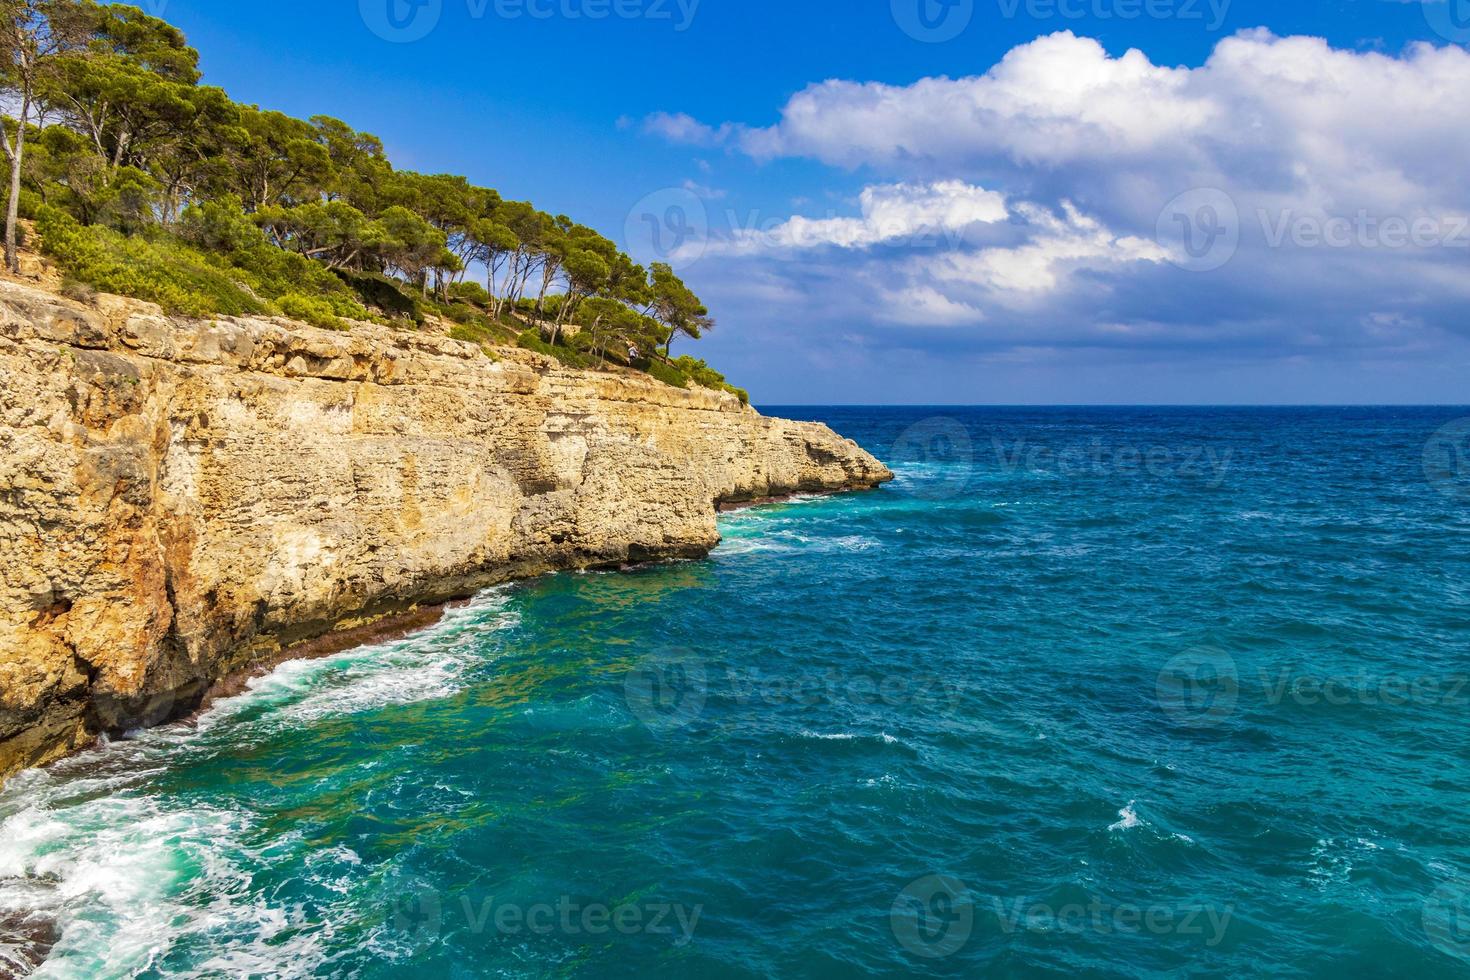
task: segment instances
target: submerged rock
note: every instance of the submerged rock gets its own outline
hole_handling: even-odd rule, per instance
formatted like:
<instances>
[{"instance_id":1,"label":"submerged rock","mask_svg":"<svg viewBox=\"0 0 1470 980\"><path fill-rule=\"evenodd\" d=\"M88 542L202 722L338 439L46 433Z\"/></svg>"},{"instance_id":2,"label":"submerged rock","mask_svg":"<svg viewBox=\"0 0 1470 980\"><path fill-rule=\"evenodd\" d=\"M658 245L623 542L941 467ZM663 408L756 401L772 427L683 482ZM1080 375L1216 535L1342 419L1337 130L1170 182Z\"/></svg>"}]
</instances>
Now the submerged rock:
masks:
<instances>
[{"instance_id":1,"label":"submerged rock","mask_svg":"<svg viewBox=\"0 0 1470 980\"><path fill-rule=\"evenodd\" d=\"M29 975L41 965L59 940L60 934L55 919L39 913L10 912L0 911L0 980L12 980Z\"/></svg>"}]
</instances>

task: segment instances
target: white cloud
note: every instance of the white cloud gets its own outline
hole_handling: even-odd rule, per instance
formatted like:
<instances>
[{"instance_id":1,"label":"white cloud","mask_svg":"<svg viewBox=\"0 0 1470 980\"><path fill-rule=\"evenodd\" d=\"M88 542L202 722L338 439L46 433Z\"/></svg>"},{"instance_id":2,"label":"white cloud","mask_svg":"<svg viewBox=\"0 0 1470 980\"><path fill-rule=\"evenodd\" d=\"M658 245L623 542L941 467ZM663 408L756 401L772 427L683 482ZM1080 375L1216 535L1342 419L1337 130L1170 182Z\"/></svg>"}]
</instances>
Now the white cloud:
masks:
<instances>
[{"instance_id":1,"label":"white cloud","mask_svg":"<svg viewBox=\"0 0 1470 980\"><path fill-rule=\"evenodd\" d=\"M1375 241L1323 246L1279 231L1302 215L1318 228L1428 219L1450 229L1470 208L1470 131L1461 102L1470 85L1470 50L1415 44L1397 55L1335 49L1321 39L1254 31L1223 39L1197 68L1159 65L1137 50L1113 57L1095 40L1061 32L1017 47L982 75L922 79L906 86L841 80L816 83L789 99L773 126L706 125L686 116L655 116L645 127L675 141L728 148L761 161L798 156L870 175L857 216L791 217L759 232L737 230L712 249L771 279L784 279L816 314L829 309L834 323L973 326L976 345L1089 346L1195 349L1212 343L1240 358L1365 349L1404 351L1470 331L1462 310L1470 291L1470 240L1390 249ZM1172 202L1203 189L1219 190L1230 203L1232 242L1221 262L1181 270L1179 242L1154 240Z\"/></svg>"},{"instance_id":2,"label":"white cloud","mask_svg":"<svg viewBox=\"0 0 1470 980\"><path fill-rule=\"evenodd\" d=\"M914 244L958 241L971 226L1006 221L1008 214L1005 196L962 181L946 181L929 184L896 183L866 187L860 196L861 217L810 218L797 215L767 227L735 228L727 240L711 243L710 253L747 254L760 251L828 247L860 249L883 244Z\"/></svg>"},{"instance_id":3,"label":"white cloud","mask_svg":"<svg viewBox=\"0 0 1470 980\"><path fill-rule=\"evenodd\" d=\"M916 260L910 265L915 275L928 277L947 286L970 287L1005 299L1004 294L1041 294L1056 290L1073 270L1126 264L1136 262L1164 262L1169 256L1155 241L1113 234L1094 219L1079 212L1071 202L1063 202L1061 216L1029 203L1018 209L1034 232L1030 241L1015 247L991 247L972 252L950 252L933 261Z\"/></svg>"},{"instance_id":4,"label":"white cloud","mask_svg":"<svg viewBox=\"0 0 1470 980\"><path fill-rule=\"evenodd\" d=\"M972 176L977 168L1013 175L1108 169L1111 181L1120 184L1142 177L1220 183L1301 198L1374 207L1440 200L1450 189L1463 196L1470 179L1461 161L1470 157L1470 132L1457 105L1470 87L1470 52L1458 47L1411 46L1401 57L1332 49L1322 38L1279 37L1259 30L1224 39L1201 68L1157 66L1136 49L1112 58L1097 41L1063 31L1015 48L986 74L963 78L927 78L905 86L839 80L812 85L788 100L776 125L761 130L729 122L714 128L683 115L650 117L646 128L673 140L733 146L756 158L811 157L839 167L868 166L896 174Z\"/></svg>"},{"instance_id":5,"label":"white cloud","mask_svg":"<svg viewBox=\"0 0 1470 980\"><path fill-rule=\"evenodd\" d=\"M908 285L899 289L883 292L879 316L886 321L902 324L919 325L959 326L972 325L985 319L983 310L952 299L931 286Z\"/></svg>"},{"instance_id":6,"label":"white cloud","mask_svg":"<svg viewBox=\"0 0 1470 980\"><path fill-rule=\"evenodd\" d=\"M673 143L707 147L721 145L742 128L731 124L714 127L709 126L684 113L665 113L661 112L648 116L643 123L644 132L661 137Z\"/></svg>"},{"instance_id":7,"label":"white cloud","mask_svg":"<svg viewBox=\"0 0 1470 980\"><path fill-rule=\"evenodd\" d=\"M728 192L722 189L712 187L687 178L681 185L682 189L687 191L696 196L707 201L715 201L723 199L727 196Z\"/></svg>"},{"instance_id":8,"label":"white cloud","mask_svg":"<svg viewBox=\"0 0 1470 980\"><path fill-rule=\"evenodd\" d=\"M782 111L782 122L768 129L724 128L723 137L735 139L743 151L762 160L782 156L812 156L838 166L901 164L916 160L963 161L980 154L1002 154L1024 163L1048 165L1085 155L1090 158L1143 152L1209 126L1217 120L1218 107L1190 91L1190 71L1153 66L1138 50L1112 60L1096 41L1062 32L1017 48L987 74L964 79L928 78L906 87L832 80L812 86L792 98Z\"/></svg>"}]
</instances>

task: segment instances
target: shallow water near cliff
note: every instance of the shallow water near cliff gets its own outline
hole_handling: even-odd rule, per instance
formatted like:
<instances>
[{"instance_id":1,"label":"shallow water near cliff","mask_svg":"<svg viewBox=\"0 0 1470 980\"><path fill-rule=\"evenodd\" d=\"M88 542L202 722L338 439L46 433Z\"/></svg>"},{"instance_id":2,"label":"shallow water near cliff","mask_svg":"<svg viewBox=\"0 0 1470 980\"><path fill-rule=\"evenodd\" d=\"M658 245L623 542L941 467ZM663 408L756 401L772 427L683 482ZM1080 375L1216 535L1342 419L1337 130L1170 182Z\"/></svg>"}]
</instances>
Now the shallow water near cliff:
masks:
<instances>
[{"instance_id":1,"label":"shallow water near cliff","mask_svg":"<svg viewBox=\"0 0 1470 980\"><path fill-rule=\"evenodd\" d=\"M616 574L559 575L490 591L415 637L281 667L189 725L158 728L15 780L0 793L0 965L40 934L56 942L37 976L688 977L1007 976L1470 976L1470 474L1433 434L1466 410L778 409L771 413L824 420L892 463L899 479L883 491L770 505L722 518L725 543L711 559Z\"/></svg>"}]
</instances>

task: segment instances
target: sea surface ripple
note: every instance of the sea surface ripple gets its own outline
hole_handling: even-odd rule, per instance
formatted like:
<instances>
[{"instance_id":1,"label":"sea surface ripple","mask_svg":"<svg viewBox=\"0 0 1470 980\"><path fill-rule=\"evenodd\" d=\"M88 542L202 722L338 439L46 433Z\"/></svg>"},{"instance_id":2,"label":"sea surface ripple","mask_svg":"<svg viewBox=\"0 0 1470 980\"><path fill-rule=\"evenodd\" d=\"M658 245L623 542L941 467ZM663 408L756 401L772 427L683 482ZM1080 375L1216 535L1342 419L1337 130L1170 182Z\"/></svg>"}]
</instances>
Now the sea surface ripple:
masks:
<instances>
[{"instance_id":1,"label":"sea surface ripple","mask_svg":"<svg viewBox=\"0 0 1470 980\"><path fill-rule=\"evenodd\" d=\"M883 491L770 505L722 518L725 542L710 559L613 574L559 575L490 591L416 637L281 667L191 723L142 732L14 780L0 794L0 975L48 935L39 977L874 977L910 975L1024 977L1470 977L1470 471L1434 435L1470 409L863 409L772 409L827 422L891 462L899 478Z\"/></svg>"}]
</instances>

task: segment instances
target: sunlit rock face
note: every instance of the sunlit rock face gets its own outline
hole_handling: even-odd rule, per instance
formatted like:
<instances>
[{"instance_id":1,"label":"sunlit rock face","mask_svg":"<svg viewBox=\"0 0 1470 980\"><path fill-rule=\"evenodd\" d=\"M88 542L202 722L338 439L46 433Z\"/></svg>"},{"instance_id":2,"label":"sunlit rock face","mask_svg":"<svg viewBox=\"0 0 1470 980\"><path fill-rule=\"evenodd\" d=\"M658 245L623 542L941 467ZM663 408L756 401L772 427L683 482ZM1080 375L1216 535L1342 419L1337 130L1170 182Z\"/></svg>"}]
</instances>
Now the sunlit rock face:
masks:
<instances>
[{"instance_id":1,"label":"sunlit rock face","mask_svg":"<svg viewBox=\"0 0 1470 980\"><path fill-rule=\"evenodd\" d=\"M53 760L107 732L160 723L192 710L213 681L301 642L401 616L516 576L706 554L717 542L717 506L793 492L869 488L892 477L876 459L821 425L764 418L721 391L674 389L638 373L577 372L518 349L486 352L450 339L365 325L340 334L282 320L173 318L145 304L103 296L94 308L15 284L0 283L0 774Z\"/></svg>"}]
</instances>

